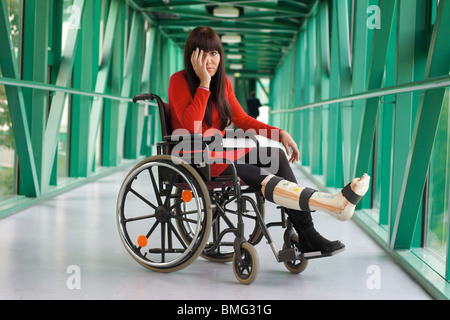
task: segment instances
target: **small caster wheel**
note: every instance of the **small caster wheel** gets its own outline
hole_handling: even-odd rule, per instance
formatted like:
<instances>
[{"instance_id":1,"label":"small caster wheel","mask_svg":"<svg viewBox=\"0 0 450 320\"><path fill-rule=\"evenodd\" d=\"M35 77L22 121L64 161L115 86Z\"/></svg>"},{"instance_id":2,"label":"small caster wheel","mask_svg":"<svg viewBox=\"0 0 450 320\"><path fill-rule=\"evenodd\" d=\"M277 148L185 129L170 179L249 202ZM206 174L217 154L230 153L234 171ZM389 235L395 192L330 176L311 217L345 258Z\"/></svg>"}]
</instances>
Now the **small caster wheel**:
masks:
<instances>
[{"instance_id":1,"label":"small caster wheel","mask_svg":"<svg viewBox=\"0 0 450 320\"><path fill-rule=\"evenodd\" d=\"M251 284L256 278L257 274L259 271L259 258L256 250L251 244L247 242L243 242L240 249L242 262L239 266L237 260L236 253L234 253L233 258L233 270L236 277L240 283L245 284Z\"/></svg>"},{"instance_id":2,"label":"small caster wheel","mask_svg":"<svg viewBox=\"0 0 450 320\"><path fill-rule=\"evenodd\" d=\"M304 259L300 260L290 261L285 261L284 264L285 266L291 273L298 274L304 271L306 268L308 264L308 260ZM294 247L298 245L299 239L297 234L293 234L291 238L291 247ZM283 250L287 249L286 244L285 242L283 245Z\"/></svg>"}]
</instances>

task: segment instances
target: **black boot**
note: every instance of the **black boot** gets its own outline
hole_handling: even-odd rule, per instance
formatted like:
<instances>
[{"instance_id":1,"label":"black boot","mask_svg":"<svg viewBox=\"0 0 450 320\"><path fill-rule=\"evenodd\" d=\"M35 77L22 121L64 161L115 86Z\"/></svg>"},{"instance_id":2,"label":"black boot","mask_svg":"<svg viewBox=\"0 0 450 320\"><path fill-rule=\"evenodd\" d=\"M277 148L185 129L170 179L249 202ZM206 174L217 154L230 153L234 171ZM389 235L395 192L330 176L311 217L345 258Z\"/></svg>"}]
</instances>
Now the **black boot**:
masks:
<instances>
[{"instance_id":1,"label":"black boot","mask_svg":"<svg viewBox=\"0 0 450 320\"><path fill-rule=\"evenodd\" d=\"M336 241L330 241L320 235L318 231L314 227L311 214L310 212L293 210L291 209L286 209L286 212L291 222L299 237L299 248L300 252L304 253L320 251L324 254L329 254L342 249L346 246L338 240Z\"/></svg>"}]
</instances>

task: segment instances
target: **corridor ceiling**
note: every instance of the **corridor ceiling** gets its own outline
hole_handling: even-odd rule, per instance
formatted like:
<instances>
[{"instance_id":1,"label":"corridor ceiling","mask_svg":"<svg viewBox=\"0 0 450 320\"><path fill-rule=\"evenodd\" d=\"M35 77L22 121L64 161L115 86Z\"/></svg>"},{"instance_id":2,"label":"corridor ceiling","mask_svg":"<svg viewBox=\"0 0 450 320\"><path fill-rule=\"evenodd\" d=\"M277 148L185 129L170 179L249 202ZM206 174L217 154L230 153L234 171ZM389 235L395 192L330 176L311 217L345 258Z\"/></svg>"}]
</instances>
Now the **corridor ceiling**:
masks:
<instances>
[{"instance_id":1,"label":"corridor ceiling","mask_svg":"<svg viewBox=\"0 0 450 320\"><path fill-rule=\"evenodd\" d=\"M221 36L232 36L232 40L241 37L240 43L227 43L223 42L227 72L232 73L239 72L242 76L253 77L272 76L297 33L311 13L318 0L286 1L269 0L265 1L246 0L236 1L216 1L198 0L194 1L180 0L130 0L151 22L159 28L164 35L173 40L176 45L183 48L189 32L197 26L204 25L211 27Z\"/></svg>"}]
</instances>

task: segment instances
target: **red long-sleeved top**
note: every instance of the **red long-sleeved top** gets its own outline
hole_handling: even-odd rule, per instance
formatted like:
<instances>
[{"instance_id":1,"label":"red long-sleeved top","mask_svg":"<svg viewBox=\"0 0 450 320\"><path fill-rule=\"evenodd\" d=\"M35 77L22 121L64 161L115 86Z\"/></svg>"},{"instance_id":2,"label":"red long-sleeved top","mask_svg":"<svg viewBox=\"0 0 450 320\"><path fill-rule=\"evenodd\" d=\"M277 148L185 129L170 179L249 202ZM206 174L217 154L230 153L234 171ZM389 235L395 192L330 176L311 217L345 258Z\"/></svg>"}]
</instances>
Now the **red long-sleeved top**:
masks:
<instances>
[{"instance_id":1,"label":"red long-sleeved top","mask_svg":"<svg viewBox=\"0 0 450 320\"><path fill-rule=\"evenodd\" d=\"M193 99L183 70L172 75L169 85L169 102L171 117L171 124L172 130L181 129L185 129L192 133L201 133L204 135L208 129L217 129L220 125L220 117L213 103L212 124L211 128L203 121L210 93L207 89L198 88ZM251 117L244 111L236 98L230 80L226 78L226 89L225 97L231 107L232 115L232 122L239 128L245 131L252 129L256 131L256 133L279 142L280 132L281 130L272 126L263 123ZM225 151L219 154L212 154L211 158L221 158L224 156L229 160L234 161L248 153L251 148L245 148L232 151ZM226 164L215 164L211 165L211 176L217 176L221 174L227 166ZM222 131L223 136L226 131Z\"/></svg>"}]
</instances>

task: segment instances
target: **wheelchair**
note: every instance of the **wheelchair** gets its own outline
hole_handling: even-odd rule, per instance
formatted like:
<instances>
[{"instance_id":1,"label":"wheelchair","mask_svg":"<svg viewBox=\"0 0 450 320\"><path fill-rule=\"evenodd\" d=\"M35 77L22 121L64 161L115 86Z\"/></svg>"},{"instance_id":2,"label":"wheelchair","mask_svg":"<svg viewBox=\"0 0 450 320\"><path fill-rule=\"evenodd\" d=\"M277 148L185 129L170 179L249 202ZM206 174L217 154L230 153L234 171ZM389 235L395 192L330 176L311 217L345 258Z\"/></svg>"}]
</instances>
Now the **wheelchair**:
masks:
<instances>
[{"instance_id":1,"label":"wheelchair","mask_svg":"<svg viewBox=\"0 0 450 320\"><path fill-rule=\"evenodd\" d=\"M283 208L280 208L281 220L265 224L264 198L260 191L254 190L244 184L238 177L233 162L223 159L230 167L232 172L230 176L211 177L209 150L213 139L217 143L222 137L203 137L199 135L177 136L172 133L170 122L170 108L156 95L151 93L134 96L133 103L143 100L156 100L158 108L162 139L157 145L157 154L142 161L132 168L124 180L118 194L116 218L120 237L127 251L137 263L148 269L159 272L174 272L187 267L199 257L216 262L232 262L232 267L237 280L243 284L250 284L255 280L260 268L258 254L255 247L264 237L268 242L277 261L282 262L291 273L302 273L313 256L298 251L298 238ZM202 152L190 153L189 158L174 156L171 151L181 142L201 146ZM280 226L285 229L282 250L277 251L268 230L272 226Z\"/></svg>"}]
</instances>

